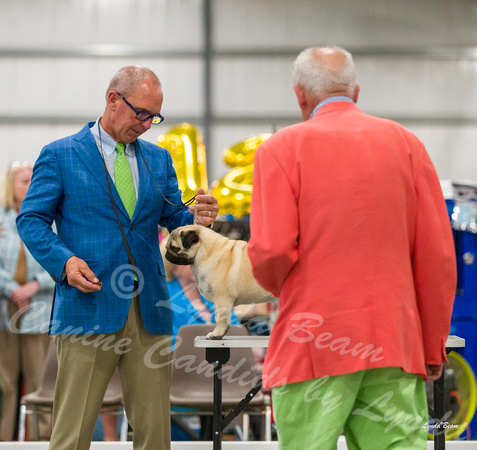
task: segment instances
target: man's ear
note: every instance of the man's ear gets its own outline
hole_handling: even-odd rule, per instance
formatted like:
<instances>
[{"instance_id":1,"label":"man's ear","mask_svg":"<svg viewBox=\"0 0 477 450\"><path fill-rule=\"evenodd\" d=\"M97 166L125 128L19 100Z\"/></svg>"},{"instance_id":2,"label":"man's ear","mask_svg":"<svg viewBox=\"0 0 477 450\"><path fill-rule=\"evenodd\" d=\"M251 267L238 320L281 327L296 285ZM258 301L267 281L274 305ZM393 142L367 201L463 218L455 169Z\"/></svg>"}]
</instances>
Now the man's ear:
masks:
<instances>
[{"instance_id":1,"label":"man's ear","mask_svg":"<svg viewBox=\"0 0 477 450\"><path fill-rule=\"evenodd\" d=\"M191 230L193 231L188 231L181 234L181 238L183 247L185 249L190 249L193 244L195 244L199 242L199 237L197 233L198 232Z\"/></svg>"},{"instance_id":2,"label":"man's ear","mask_svg":"<svg viewBox=\"0 0 477 450\"><path fill-rule=\"evenodd\" d=\"M296 85L294 85L293 88L295 92L298 102L300 109L303 110L307 107L307 100L305 90L302 86Z\"/></svg>"},{"instance_id":3,"label":"man's ear","mask_svg":"<svg viewBox=\"0 0 477 450\"><path fill-rule=\"evenodd\" d=\"M360 85L357 83L356 82L355 89L355 93L353 99L354 103L357 103L358 98L360 90Z\"/></svg>"},{"instance_id":4,"label":"man's ear","mask_svg":"<svg viewBox=\"0 0 477 450\"><path fill-rule=\"evenodd\" d=\"M107 104L109 105L110 109L114 110L116 109L118 104L119 104L119 100L121 100L119 96L116 92L116 91L113 90L109 92L107 96Z\"/></svg>"}]
</instances>

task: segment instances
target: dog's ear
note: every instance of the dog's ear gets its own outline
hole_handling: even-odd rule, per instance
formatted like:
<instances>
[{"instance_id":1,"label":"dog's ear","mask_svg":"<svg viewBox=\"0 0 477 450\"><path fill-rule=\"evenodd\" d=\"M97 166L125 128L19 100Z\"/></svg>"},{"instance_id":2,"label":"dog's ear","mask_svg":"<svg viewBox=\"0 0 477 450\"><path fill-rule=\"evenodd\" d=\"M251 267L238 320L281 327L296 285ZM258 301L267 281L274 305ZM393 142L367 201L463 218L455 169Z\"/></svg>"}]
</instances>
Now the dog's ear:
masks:
<instances>
[{"instance_id":1,"label":"dog's ear","mask_svg":"<svg viewBox=\"0 0 477 450\"><path fill-rule=\"evenodd\" d=\"M189 231L182 233L181 237L182 241L182 246L183 244L184 249L190 249L192 245L199 242L199 237L196 231Z\"/></svg>"}]
</instances>

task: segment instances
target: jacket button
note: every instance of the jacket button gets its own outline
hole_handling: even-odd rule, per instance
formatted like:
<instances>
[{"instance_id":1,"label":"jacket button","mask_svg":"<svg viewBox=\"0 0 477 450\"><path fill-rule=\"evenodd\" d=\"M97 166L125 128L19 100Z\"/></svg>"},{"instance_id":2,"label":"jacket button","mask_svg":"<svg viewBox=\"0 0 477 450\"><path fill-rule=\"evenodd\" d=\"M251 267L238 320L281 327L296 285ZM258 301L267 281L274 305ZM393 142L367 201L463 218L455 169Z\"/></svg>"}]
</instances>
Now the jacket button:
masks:
<instances>
[{"instance_id":1,"label":"jacket button","mask_svg":"<svg viewBox=\"0 0 477 450\"><path fill-rule=\"evenodd\" d=\"M131 225L130 228L131 231L135 230L134 229L134 225Z\"/></svg>"}]
</instances>

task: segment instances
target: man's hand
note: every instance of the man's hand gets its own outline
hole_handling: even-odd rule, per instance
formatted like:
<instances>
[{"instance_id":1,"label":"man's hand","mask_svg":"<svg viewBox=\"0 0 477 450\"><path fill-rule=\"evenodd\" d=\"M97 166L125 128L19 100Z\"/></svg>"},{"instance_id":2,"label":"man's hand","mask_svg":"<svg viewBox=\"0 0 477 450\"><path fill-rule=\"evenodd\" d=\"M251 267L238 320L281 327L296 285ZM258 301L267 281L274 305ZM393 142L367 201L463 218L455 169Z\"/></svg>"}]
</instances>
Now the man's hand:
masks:
<instances>
[{"instance_id":1,"label":"man's hand","mask_svg":"<svg viewBox=\"0 0 477 450\"><path fill-rule=\"evenodd\" d=\"M88 293L101 290L102 283L100 283L98 279L90 269L85 261L74 256L65 263L65 268L69 284L74 287L85 293Z\"/></svg>"},{"instance_id":2,"label":"man's hand","mask_svg":"<svg viewBox=\"0 0 477 450\"><path fill-rule=\"evenodd\" d=\"M429 382L430 381L435 381L439 379L442 373L443 368L443 364L439 364L441 365L426 365L426 370Z\"/></svg>"},{"instance_id":3,"label":"man's hand","mask_svg":"<svg viewBox=\"0 0 477 450\"><path fill-rule=\"evenodd\" d=\"M197 220L200 225L208 226L214 223L218 213L218 202L216 198L210 195L206 195L203 188L199 188L197 192L196 198L197 206ZM195 205L189 206L189 213L194 214Z\"/></svg>"},{"instance_id":4,"label":"man's hand","mask_svg":"<svg viewBox=\"0 0 477 450\"><path fill-rule=\"evenodd\" d=\"M5 226L1 226L2 224L0 223L0 240L3 237L6 230L6 227Z\"/></svg>"}]
</instances>

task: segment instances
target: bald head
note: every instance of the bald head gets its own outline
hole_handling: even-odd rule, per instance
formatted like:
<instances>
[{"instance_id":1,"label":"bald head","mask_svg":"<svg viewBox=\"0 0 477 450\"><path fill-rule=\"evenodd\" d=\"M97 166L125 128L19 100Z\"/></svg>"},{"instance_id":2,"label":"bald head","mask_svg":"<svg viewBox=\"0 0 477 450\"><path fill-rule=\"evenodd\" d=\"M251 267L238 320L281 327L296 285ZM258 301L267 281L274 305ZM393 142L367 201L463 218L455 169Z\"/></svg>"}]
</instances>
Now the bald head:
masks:
<instances>
[{"instance_id":1,"label":"bald head","mask_svg":"<svg viewBox=\"0 0 477 450\"><path fill-rule=\"evenodd\" d=\"M162 86L158 78L153 71L145 67L134 65L126 66L120 69L116 72L111 80L106 93L106 99L110 91L115 91L119 92L126 97L130 95L140 83L147 79L151 81L153 85Z\"/></svg>"},{"instance_id":2,"label":"bald head","mask_svg":"<svg viewBox=\"0 0 477 450\"><path fill-rule=\"evenodd\" d=\"M160 81L150 69L140 66L127 66L120 69L112 78L106 93L106 106L100 121L102 128L117 142L128 144L134 141L152 126L152 116L160 114L163 101L163 94ZM145 120L137 119L138 112L144 112L150 117Z\"/></svg>"},{"instance_id":3,"label":"bald head","mask_svg":"<svg viewBox=\"0 0 477 450\"><path fill-rule=\"evenodd\" d=\"M356 103L359 92L359 86L355 80L355 69L351 54L345 50L338 47L324 47L320 48L309 48L300 53L293 64L292 72L294 88L301 111L304 120L308 120L317 105L327 98L335 96L345 96L349 97Z\"/></svg>"},{"instance_id":4,"label":"bald head","mask_svg":"<svg viewBox=\"0 0 477 450\"><path fill-rule=\"evenodd\" d=\"M355 76L355 69L351 54L345 50L338 47L324 47L322 48L310 48L305 50L299 54L294 63L292 73L294 85L300 86L314 96L321 100L333 95L344 95L354 98L356 85Z\"/></svg>"}]
</instances>

